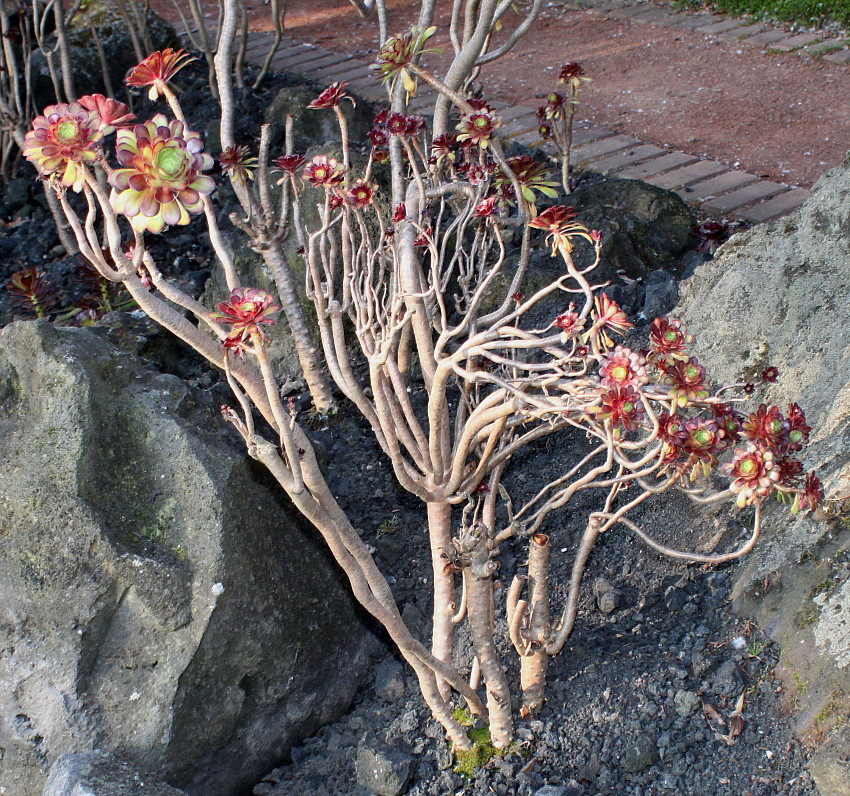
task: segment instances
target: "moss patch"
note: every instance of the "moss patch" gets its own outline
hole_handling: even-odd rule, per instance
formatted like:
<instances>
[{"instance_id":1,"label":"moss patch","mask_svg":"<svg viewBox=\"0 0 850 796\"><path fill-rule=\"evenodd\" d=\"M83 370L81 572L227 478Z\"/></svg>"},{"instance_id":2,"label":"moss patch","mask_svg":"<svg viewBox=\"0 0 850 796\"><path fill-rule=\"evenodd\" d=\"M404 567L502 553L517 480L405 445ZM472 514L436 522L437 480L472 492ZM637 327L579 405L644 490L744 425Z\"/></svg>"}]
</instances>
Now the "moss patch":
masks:
<instances>
[{"instance_id":1,"label":"moss patch","mask_svg":"<svg viewBox=\"0 0 850 796\"><path fill-rule=\"evenodd\" d=\"M488 764L493 758L498 757L506 753L509 749L499 749L492 745L490 732L488 727L474 727L475 719L464 707L453 710L453 716L462 726L467 727L467 735L473 743L473 747L469 750L455 750L455 773L459 774L470 780L474 778L476 770Z\"/></svg>"}]
</instances>

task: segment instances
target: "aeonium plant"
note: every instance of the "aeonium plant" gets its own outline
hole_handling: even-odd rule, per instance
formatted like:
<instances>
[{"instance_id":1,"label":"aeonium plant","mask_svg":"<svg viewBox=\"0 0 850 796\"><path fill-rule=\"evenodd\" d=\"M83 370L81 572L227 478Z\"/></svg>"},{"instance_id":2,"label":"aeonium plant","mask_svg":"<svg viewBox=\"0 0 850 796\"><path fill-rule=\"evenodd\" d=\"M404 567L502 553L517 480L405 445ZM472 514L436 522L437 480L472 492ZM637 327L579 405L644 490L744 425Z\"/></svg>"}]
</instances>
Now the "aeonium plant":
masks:
<instances>
[{"instance_id":1,"label":"aeonium plant","mask_svg":"<svg viewBox=\"0 0 850 796\"><path fill-rule=\"evenodd\" d=\"M574 209L559 205L539 210L535 202L555 189L541 164L505 156L499 138L500 121L485 101L463 97L412 61L413 40L382 60L384 77L428 81L448 96L460 112L454 132L432 136L423 117L389 109L379 113L369 137L373 152L362 171L352 165L344 114L345 84L332 85L311 104L315 112L336 114L342 143L341 158L270 152L265 130L256 159L244 144L226 146L220 162L251 215L232 218L263 252L289 231L298 245L319 330L323 362L338 387L368 422L400 485L419 499L428 522L433 615L428 647L405 626L387 580L330 492L293 403L283 401L269 359L267 331L285 309L286 297L242 284L221 236L211 203L214 181L206 172L212 165L166 82L158 87L177 119L159 114L144 124L117 126L116 167L102 148L109 124L98 109L53 106L34 130L28 155L57 193L83 253L105 278L124 284L143 311L184 340L224 373L235 403L222 411L244 440L249 454L264 465L325 540L360 602L383 626L415 673L425 701L459 753L474 746L454 709L459 697L476 719L488 725L493 747L506 749L514 738L515 704L525 716L543 705L548 659L563 649L575 623L583 572L598 536L619 525L662 554L705 564L725 563L749 551L759 536L763 505L774 495L791 502L792 510L812 510L822 498L820 484L796 459L810 432L799 406L742 408L759 383L712 387L677 319L661 318L651 324L649 351L634 350L624 338L633 327L622 308L589 280L601 257L601 235L585 226ZM674 489L701 503L732 502L752 520L751 534L729 553L701 554L667 548L629 517L644 501ZM145 239L202 212L230 294L214 308L205 307L162 276ZM557 477L514 500L503 481L518 452L544 436L578 432L577 454ZM597 498L575 548L569 592L557 606L548 588L554 513L588 490ZM561 269L553 282L525 296L523 284L532 246L546 244ZM510 642L518 660L522 694L514 694L495 640L497 611L504 612ZM527 547L527 571L515 573L507 591L496 588L500 548L507 544ZM475 663L463 673L456 667L457 625L467 622ZM377 162L390 164L391 201L382 201L372 173ZM89 209L84 222L65 199L67 188L81 192ZM590 263L579 269L571 256L577 245L591 250ZM267 439L257 430L257 413L268 423L274 438ZM507 249L505 228L517 229L519 246ZM103 256L96 220L102 223L111 258ZM305 221L308 201L319 210L313 227ZM278 286L292 276L280 269L275 276ZM222 96L227 96L226 74L218 75ZM776 372L768 368L760 381L775 381Z\"/></svg>"}]
</instances>

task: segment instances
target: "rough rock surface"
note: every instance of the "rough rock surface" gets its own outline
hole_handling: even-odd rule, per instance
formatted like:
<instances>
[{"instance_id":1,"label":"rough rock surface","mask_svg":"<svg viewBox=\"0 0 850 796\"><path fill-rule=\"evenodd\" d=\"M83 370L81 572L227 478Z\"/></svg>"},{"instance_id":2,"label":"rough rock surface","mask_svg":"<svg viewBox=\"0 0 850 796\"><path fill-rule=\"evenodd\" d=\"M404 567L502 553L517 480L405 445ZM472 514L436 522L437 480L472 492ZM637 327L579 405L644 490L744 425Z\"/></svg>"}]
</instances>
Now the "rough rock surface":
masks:
<instances>
[{"instance_id":1,"label":"rough rock surface","mask_svg":"<svg viewBox=\"0 0 850 796\"><path fill-rule=\"evenodd\" d=\"M42 796L185 796L185 792L172 787L164 783L142 775L127 764L110 758L98 752L91 752L82 754L64 754L59 757L51 768Z\"/></svg>"},{"instance_id":2,"label":"rough rock surface","mask_svg":"<svg viewBox=\"0 0 850 796\"><path fill-rule=\"evenodd\" d=\"M327 560L314 531L293 517L282 496L249 461L219 420L216 401L173 377L145 370L88 331L55 328L44 322L13 323L0 333L0 497L0 717L0 791L17 796L40 795L49 766L63 753L101 749L155 774L195 796L232 793L254 781L279 760L291 743L339 714L349 703L364 671L369 640L336 570Z\"/></svg>"},{"instance_id":3,"label":"rough rock surface","mask_svg":"<svg viewBox=\"0 0 850 796\"><path fill-rule=\"evenodd\" d=\"M810 767L812 774L820 789L822 796L850 796L850 727L844 725L835 731L821 747L811 761Z\"/></svg>"},{"instance_id":4,"label":"rough rock surface","mask_svg":"<svg viewBox=\"0 0 850 796\"><path fill-rule=\"evenodd\" d=\"M356 778L358 784L377 796L401 796L405 791L415 768L415 759L400 750L383 743L364 739L358 747L356 762Z\"/></svg>"},{"instance_id":5,"label":"rough rock surface","mask_svg":"<svg viewBox=\"0 0 850 796\"><path fill-rule=\"evenodd\" d=\"M266 111L266 120L271 126L271 145L273 150L280 148L283 142L286 120L289 115L294 116L294 136L293 147L295 152L303 152L318 142L340 142L340 131L335 112L328 110L314 110L307 107L320 93L312 85L286 87L281 89ZM368 102L358 101L356 106L348 102L343 102L340 106L347 120L350 139L354 142L363 142L372 124L375 111Z\"/></svg>"},{"instance_id":6,"label":"rough rock surface","mask_svg":"<svg viewBox=\"0 0 850 796\"><path fill-rule=\"evenodd\" d=\"M850 536L845 521L850 481L850 384L847 373L850 339L846 297L850 291L850 163L829 171L816 185L810 198L797 214L734 236L720 249L716 258L697 267L694 276L681 285L681 304L674 312L696 339L692 349L717 381L756 380L768 364L780 368L779 384L770 385L764 396L771 403L798 402L806 411L813 433L804 461L809 468L816 467L825 485L833 516L805 517L789 522L783 511L767 512L764 537L740 570L734 592L736 610L754 617L784 649L780 669L786 681L789 703L798 713L798 729L817 741L830 732L850 711Z\"/></svg>"},{"instance_id":7,"label":"rough rock surface","mask_svg":"<svg viewBox=\"0 0 850 796\"><path fill-rule=\"evenodd\" d=\"M592 273L595 281L615 280L620 273L631 280L648 278L650 272L660 269L680 274L682 269L678 256L694 243L690 233L695 219L684 201L675 193L638 181L613 178L597 182L590 182L577 188L569 197L569 204L574 205L580 221L590 229L598 229L603 233L601 265Z\"/></svg>"}]
</instances>

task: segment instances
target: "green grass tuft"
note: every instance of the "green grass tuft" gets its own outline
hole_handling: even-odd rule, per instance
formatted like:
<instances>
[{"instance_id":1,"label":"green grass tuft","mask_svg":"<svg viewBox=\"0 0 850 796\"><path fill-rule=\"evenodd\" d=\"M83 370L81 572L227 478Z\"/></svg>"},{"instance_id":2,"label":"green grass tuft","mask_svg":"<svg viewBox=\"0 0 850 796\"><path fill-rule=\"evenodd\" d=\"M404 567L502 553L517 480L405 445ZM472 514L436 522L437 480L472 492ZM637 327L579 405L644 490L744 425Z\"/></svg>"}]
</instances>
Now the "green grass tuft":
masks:
<instances>
[{"instance_id":1,"label":"green grass tuft","mask_svg":"<svg viewBox=\"0 0 850 796\"><path fill-rule=\"evenodd\" d=\"M845 27L850 27L850 2L846 0L679 0L678 5L687 8L699 8L710 9L735 16L750 15L761 18L808 25L822 25L827 22L835 22Z\"/></svg>"}]
</instances>

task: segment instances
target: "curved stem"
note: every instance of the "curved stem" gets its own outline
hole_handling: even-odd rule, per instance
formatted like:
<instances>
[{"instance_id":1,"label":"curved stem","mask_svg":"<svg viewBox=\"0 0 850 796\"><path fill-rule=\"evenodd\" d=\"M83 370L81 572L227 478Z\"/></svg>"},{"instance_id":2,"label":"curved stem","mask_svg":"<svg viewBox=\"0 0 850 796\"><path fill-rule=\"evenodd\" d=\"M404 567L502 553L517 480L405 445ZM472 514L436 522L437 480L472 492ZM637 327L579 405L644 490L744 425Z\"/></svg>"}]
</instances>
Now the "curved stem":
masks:
<instances>
[{"instance_id":1,"label":"curved stem","mask_svg":"<svg viewBox=\"0 0 850 796\"><path fill-rule=\"evenodd\" d=\"M558 628L553 638L546 646L545 650L547 655L556 655L560 653L573 629L577 613L580 589L583 573L594 544L599 534L601 520L593 515L589 520L582 537L572 568L568 598L561 617Z\"/></svg>"},{"instance_id":2,"label":"curved stem","mask_svg":"<svg viewBox=\"0 0 850 796\"><path fill-rule=\"evenodd\" d=\"M749 539L737 549L727 554L713 555L706 555L677 550L666 546L654 540L639 528L636 524L624 517L620 517L617 521L627 527L651 548L662 554L679 560L712 565L721 564L739 558L752 550L760 534L761 516L761 503L756 503L755 508L755 519L752 533Z\"/></svg>"}]
</instances>

